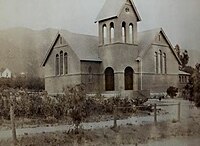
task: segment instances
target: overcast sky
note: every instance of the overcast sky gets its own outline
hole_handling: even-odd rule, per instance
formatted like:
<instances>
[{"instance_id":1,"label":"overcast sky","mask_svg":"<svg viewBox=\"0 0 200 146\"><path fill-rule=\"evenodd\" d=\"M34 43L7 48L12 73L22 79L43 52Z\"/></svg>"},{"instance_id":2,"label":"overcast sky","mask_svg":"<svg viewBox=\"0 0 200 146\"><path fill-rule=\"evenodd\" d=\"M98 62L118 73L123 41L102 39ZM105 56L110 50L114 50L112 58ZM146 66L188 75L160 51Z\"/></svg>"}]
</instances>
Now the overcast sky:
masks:
<instances>
[{"instance_id":1,"label":"overcast sky","mask_svg":"<svg viewBox=\"0 0 200 146\"><path fill-rule=\"evenodd\" d=\"M61 29L66 29L74 32L88 34L97 35L97 24L94 23L95 19L103 5L106 0L0 0L0 29L3 29L13 27L26 27L34 29L56 28ZM182 48L189 49L200 49L200 0L134 0L136 6L141 16L142 20L139 24L139 31L160 27L164 27L163 28L174 46L177 42Z\"/></svg>"}]
</instances>

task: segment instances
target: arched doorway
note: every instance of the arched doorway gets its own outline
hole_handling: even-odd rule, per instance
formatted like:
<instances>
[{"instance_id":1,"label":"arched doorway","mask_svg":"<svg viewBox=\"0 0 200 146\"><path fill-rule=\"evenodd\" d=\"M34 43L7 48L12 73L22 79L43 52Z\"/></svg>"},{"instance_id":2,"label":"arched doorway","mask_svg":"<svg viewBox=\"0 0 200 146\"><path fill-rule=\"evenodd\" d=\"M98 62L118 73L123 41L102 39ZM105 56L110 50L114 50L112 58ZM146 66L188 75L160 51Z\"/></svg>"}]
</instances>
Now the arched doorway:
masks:
<instances>
[{"instance_id":1,"label":"arched doorway","mask_svg":"<svg viewBox=\"0 0 200 146\"><path fill-rule=\"evenodd\" d=\"M111 67L107 67L109 68L106 68L105 73L105 90L108 91L114 91L114 71Z\"/></svg>"},{"instance_id":2,"label":"arched doorway","mask_svg":"<svg viewBox=\"0 0 200 146\"><path fill-rule=\"evenodd\" d=\"M125 82L125 90L133 90L133 74L134 72L132 68L131 67L127 67L125 70L124 74Z\"/></svg>"}]
</instances>

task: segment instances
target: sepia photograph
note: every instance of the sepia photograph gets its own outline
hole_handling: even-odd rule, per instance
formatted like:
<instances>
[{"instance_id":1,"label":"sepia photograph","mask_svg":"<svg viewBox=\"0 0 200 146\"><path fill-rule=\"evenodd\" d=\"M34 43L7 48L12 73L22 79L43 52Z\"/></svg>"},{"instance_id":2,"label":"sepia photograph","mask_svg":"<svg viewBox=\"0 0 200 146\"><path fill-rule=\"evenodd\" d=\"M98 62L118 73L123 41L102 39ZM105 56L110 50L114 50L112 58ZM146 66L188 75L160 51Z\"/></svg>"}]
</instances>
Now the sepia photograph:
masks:
<instances>
[{"instance_id":1,"label":"sepia photograph","mask_svg":"<svg viewBox=\"0 0 200 146\"><path fill-rule=\"evenodd\" d=\"M194 0L73 0L0 0L0 133L0 146L200 146L200 16L200 0Z\"/></svg>"}]
</instances>

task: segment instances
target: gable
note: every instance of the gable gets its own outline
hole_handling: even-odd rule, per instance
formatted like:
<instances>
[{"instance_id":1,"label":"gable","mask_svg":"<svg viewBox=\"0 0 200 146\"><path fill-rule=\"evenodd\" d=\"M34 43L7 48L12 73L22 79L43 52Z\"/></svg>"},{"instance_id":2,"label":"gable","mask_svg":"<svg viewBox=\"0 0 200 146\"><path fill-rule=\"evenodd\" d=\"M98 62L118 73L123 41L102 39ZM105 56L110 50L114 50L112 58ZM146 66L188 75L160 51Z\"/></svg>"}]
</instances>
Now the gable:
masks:
<instances>
[{"instance_id":1,"label":"gable","mask_svg":"<svg viewBox=\"0 0 200 146\"><path fill-rule=\"evenodd\" d=\"M154 44L166 46L170 47L168 46L170 46L168 42L162 32L161 30L157 35L156 33L153 43Z\"/></svg>"},{"instance_id":2,"label":"gable","mask_svg":"<svg viewBox=\"0 0 200 146\"><path fill-rule=\"evenodd\" d=\"M54 48L57 47L64 45L68 45L72 49L79 59L80 60L86 60L97 61L101 61L98 54L98 38L95 36L85 35L81 34L77 34L69 32L70 31L61 30L56 36L54 40L50 46L42 63L42 66L45 66L46 63ZM62 40L61 39L62 37ZM62 42L62 45L61 43Z\"/></svg>"},{"instance_id":3,"label":"gable","mask_svg":"<svg viewBox=\"0 0 200 146\"><path fill-rule=\"evenodd\" d=\"M6 68L3 73L11 73L11 71L7 68Z\"/></svg>"},{"instance_id":4,"label":"gable","mask_svg":"<svg viewBox=\"0 0 200 146\"><path fill-rule=\"evenodd\" d=\"M124 19L131 19L128 21L132 21L134 19L135 22L137 22L137 16L131 3L129 0L127 0L127 2L122 5L124 6L122 6L119 14L118 17L122 17L124 21Z\"/></svg>"},{"instance_id":5,"label":"gable","mask_svg":"<svg viewBox=\"0 0 200 146\"><path fill-rule=\"evenodd\" d=\"M167 36L162 28L157 28L159 29L147 30L149 31L140 32L138 36L139 36L139 42L138 46L140 51L139 52L137 60L140 60L140 58L143 58L148 51L152 45L152 44L161 45L159 44L164 45L165 45L169 47L172 53L180 65L181 63L181 62L179 58L175 52L174 48L169 40ZM160 35L161 35L161 39L160 39L161 41L160 42L158 38L159 36Z\"/></svg>"},{"instance_id":6,"label":"gable","mask_svg":"<svg viewBox=\"0 0 200 146\"><path fill-rule=\"evenodd\" d=\"M55 48L57 48L65 45L69 45L66 40L65 40L63 36L59 35L58 39L57 39L55 44L54 47Z\"/></svg>"},{"instance_id":7,"label":"gable","mask_svg":"<svg viewBox=\"0 0 200 146\"><path fill-rule=\"evenodd\" d=\"M106 0L106 1L98 16L97 17L95 22L97 22L112 18L116 17L120 17L119 16L125 4L128 5L130 5L135 14L137 18L137 21L141 21L141 17L140 17L138 12L132 0Z\"/></svg>"}]
</instances>

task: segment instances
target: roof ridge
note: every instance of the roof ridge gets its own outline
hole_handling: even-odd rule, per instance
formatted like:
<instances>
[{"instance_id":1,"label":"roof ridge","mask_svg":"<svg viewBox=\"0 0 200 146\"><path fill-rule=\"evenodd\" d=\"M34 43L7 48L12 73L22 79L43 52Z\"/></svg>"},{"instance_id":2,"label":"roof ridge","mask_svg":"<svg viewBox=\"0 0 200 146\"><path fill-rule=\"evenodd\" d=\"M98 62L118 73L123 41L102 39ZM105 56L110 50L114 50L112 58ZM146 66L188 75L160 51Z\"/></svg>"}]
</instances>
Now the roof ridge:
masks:
<instances>
[{"instance_id":1,"label":"roof ridge","mask_svg":"<svg viewBox=\"0 0 200 146\"><path fill-rule=\"evenodd\" d=\"M140 33L151 31L163 30L162 27L156 27L156 28L144 30L139 32Z\"/></svg>"},{"instance_id":2,"label":"roof ridge","mask_svg":"<svg viewBox=\"0 0 200 146\"><path fill-rule=\"evenodd\" d=\"M70 34L72 34L84 36L93 37L97 37L97 38L99 37L91 34L87 34L74 32L64 29L60 29L58 32L60 33L58 34L66 33L66 32Z\"/></svg>"}]
</instances>

